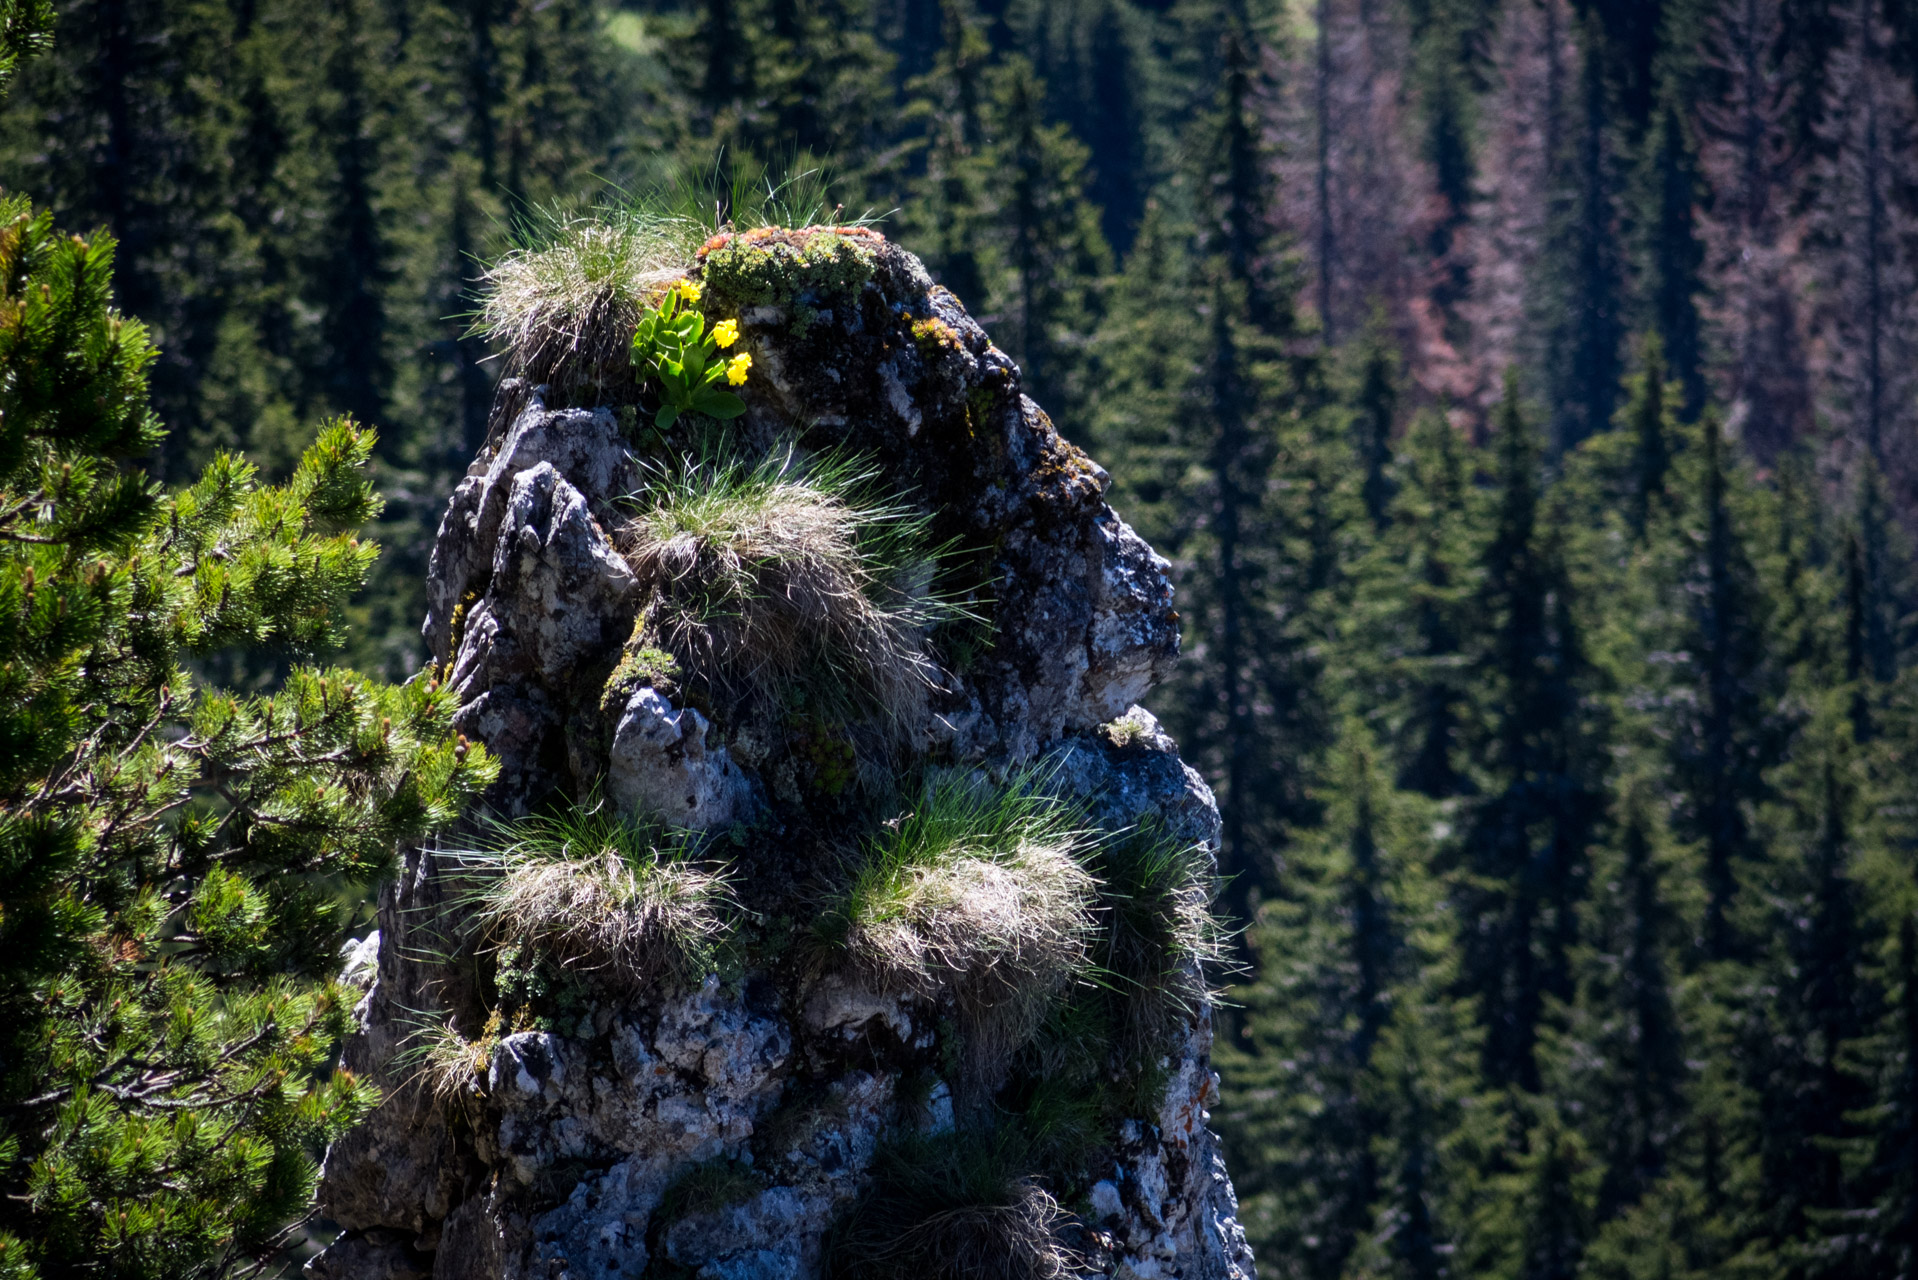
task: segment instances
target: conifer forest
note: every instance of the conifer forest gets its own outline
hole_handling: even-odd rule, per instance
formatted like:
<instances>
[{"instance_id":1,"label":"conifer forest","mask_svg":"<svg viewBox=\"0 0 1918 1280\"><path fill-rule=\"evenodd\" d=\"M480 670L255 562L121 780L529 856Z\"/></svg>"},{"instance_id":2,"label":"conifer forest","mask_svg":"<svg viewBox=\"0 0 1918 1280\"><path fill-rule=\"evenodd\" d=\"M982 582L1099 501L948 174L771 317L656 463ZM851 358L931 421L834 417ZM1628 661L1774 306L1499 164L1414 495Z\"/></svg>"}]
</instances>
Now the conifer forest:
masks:
<instances>
[{"instance_id":1,"label":"conifer forest","mask_svg":"<svg viewBox=\"0 0 1918 1280\"><path fill-rule=\"evenodd\" d=\"M0 1280L294 1274L328 1224L312 1217L319 1153L379 1103L376 1088L336 1065L357 996L337 982L343 940L364 935L399 846L453 828L499 774L489 750L454 730L452 694L421 633L435 529L486 434L503 361L485 282L574 217L672 199L723 229L748 205L805 224L868 225L918 256L1022 370L1027 395L1111 476L1106 500L1171 566L1184 656L1144 702L1215 793L1223 821L1212 963L1216 1129L1260 1274L1280 1280L1918 1280L1918 1L1841 0L0 0L0 1168ZM684 403L722 419L755 384L736 354Z\"/></svg>"}]
</instances>

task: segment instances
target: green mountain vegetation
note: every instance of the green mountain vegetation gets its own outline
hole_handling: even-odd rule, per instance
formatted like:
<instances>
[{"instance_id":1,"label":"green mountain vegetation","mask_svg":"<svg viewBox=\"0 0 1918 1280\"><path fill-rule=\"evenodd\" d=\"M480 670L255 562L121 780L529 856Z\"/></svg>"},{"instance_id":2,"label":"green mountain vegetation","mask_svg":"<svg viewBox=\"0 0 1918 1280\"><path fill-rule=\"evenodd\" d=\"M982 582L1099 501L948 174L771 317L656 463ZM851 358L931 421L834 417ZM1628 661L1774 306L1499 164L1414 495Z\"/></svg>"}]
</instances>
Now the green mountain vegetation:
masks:
<instances>
[{"instance_id":1,"label":"green mountain vegetation","mask_svg":"<svg viewBox=\"0 0 1918 1280\"><path fill-rule=\"evenodd\" d=\"M75 0L0 6L29 52L0 111L0 184L68 227L117 239L113 303L151 334L154 432L58 444L138 461L167 486L223 473L235 495L333 493L363 454L379 493L324 516L366 523L387 554L339 564L315 592L372 584L346 608L345 660L396 681L419 671L424 555L447 495L483 437L496 369L472 319L476 279L530 221L674 179L724 215L744 182L825 167L843 219L872 212L986 323L1060 427L1112 472L1111 502L1176 566L1187 660L1150 704L1218 792L1240 972L1219 1028L1220 1128L1262 1268L1284 1278L1918 1276L1918 589L1910 545L1918 508L1918 9L1904 0L425 0ZM212 633L164 651L253 694L285 675L285 659L215 659ZM15 583L5 670L40 673L62 660ZM158 537L129 480L121 534L73 525L87 556ZM305 972L264 923L231 958L232 973ZM72 901L157 929L123 870ZM220 918L282 920L294 902L236 882ZM0 1172L58 1147L0 1111ZM1 769L10 824L48 774L25 756ZM20 1107L21 1046L0 1043L0 1107ZM128 692L148 716L188 695L159 675ZM63 702L55 742L110 748ZM9 958L0 1001L22 1001L42 971ZM2 450L10 510L41 478ZM334 431L309 455L310 424L340 414L379 429ZM155 982L100 959L86 982ZM47 235L21 208L8 236Z\"/></svg>"}]
</instances>

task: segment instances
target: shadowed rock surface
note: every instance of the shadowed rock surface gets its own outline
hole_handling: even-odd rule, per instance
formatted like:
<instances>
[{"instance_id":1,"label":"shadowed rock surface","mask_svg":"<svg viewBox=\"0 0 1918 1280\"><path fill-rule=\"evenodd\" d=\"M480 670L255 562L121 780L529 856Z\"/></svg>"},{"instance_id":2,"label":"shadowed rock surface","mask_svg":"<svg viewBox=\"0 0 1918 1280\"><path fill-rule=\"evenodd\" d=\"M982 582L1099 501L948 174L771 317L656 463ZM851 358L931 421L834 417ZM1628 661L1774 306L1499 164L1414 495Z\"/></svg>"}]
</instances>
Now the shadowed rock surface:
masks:
<instances>
[{"instance_id":1,"label":"shadowed rock surface","mask_svg":"<svg viewBox=\"0 0 1918 1280\"><path fill-rule=\"evenodd\" d=\"M755 367L729 441L742 450L842 450L872 463L888 491L924 510L977 619L968 634L931 638L936 673L921 716L906 724L822 723L767 704L734 703L630 663L648 600L618 546L645 467L695 443L634 428L651 419L639 390L623 404L566 404L563 385L618 386L617 378L502 383L487 444L452 498L433 553L425 633L441 675L461 693L459 728L502 759L491 807L506 817L597 794L627 810L713 833L733 866L740 909L758 931L720 971L637 995L584 988L521 1030L488 1025L492 960L457 947L461 893L445 853L416 849L381 901L378 942L354 955L366 992L345 1064L385 1088L384 1106L326 1156L321 1212L345 1232L308 1270L334 1280L634 1277L811 1277L833 1268L830 1233L865 1192L876 1151L903 1136L957 1134L989 1112L958 1078L953 1012L932 995L887 990L852 968L793 951L816 880L872 825L873 798L916 769L959 768L1002 781L1028 768L1111 831L1154 820L1179 839L1216 850L1219 818L1210 792L1136 700L1176 662L1179 630L1165 563L1104 504L1107 478L1020 390L1020 372L911 255L869 232L817 229L716 238L700 255L708 315L738 316ZM1052 1191L1067 1211L1058 1232L1079 1272L1129 1277L1250 1278L1253 1266L1205 1108L1216 1098L1208 1014L1198 1008L1151 1065L1164 1093L1104 1135L1092 1164ZM493 1041L482 1075L456 1097L436 1099L413 1079L404 1052L427 1015Z\"/></svg>"}]
</instances>

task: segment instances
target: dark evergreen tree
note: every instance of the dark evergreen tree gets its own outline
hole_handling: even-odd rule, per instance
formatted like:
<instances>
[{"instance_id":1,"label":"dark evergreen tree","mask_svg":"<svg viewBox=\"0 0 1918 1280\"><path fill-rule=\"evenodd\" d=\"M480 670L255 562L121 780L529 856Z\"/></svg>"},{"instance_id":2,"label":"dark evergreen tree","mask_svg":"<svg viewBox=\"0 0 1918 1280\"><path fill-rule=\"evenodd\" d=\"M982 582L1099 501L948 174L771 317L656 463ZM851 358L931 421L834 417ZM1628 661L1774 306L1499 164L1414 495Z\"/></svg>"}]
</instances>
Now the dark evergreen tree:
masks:
<instances>
[{"instance_id":1,"label":"dark evergreen tree","mask_svg":"<svg viewBox=\"0 0 1918 1280\"><path fill-rule=\"evenodd\" d=\"M1643 149L1639 223L1645 240L1638 254L1642 279L1640 286L1653 332L1657 334L1672 377L1681 387L1683 419L1694 422L1706 403L1706 353L1699 302L1705 291L1703 242L1695 219L1702 188L1697 163L1676 86L1667 90Z\"/></svg>"},{"instance_id":2,"label":"dark evergreen tree","mask_svg":"<svg viewBox=\"0 0 1918 1280\"><path fill-rule=\"evenodd\" d=\"M1575 1085L1595 1120L1589 1139L1603 1170L1592 1207L1596 1222L1603 1225L1648 1197L1668 1172L1670 1151L1684 1119L1684 1093L1688 1080L1685 1047L1672 990L1673 958L1683 953L1681 925L1669 903L1650 788L1640 785L1626 793L1615 839L1599 858L1587 954L1581 967L1586 970L1572 1037L1589 1051L1590 1075Z\"/></svg>"},{"instance_id":3,"label":"dark evergreen tree","mask_svg":"<svg viewBox=\"0 0 1918 1280\"><path fill-rule=\"evenodd\" d=\"M1544 328L1543 376L1550 408L1550 440L1554 454L1569 449L1610 425L1622 372L1623 295L1616 206L1618 191L1612 124L1600 45L1591 35L1588 22L1576 90L1576 106L1559 155L1547 156L1552 170L1547 239L1543 257L1542 297L1536 302Z\"/></svg>"},{"instance_id":4,"label":"dark evergreen tree","mask_svg":"<svg viewBox=\"0 0 1918 1280\"><path fill-rule=\"evenodd\" d=\"M1854 1049L1879 1020L1882 994L1866 961L1873 946L1873 920L1863 906L1860 872L1874 838L1861 802L1856 756L1845 717L1834 709L1812 725L1780 780L1781 799L1774 814L1773 864L1751 886L1748 929L1771 942L1759 963L1759 990L1777 994L1741 1010L1745 1070L1758 1103L1754 1119L1760 1164L1755 1203L1763 1235L1799 1275L1860 1275L1867 1239L1855 1215L1869 1206L1847 1167L1846 1150L1857 1142L1860 1115L1873 1099Z\"/></svg>"},{"instance_id":5,"label":"dark evergreen tree","mask_svg":"<svg viewBox=\"0 0 1918 1280\"><path fill-rule=\"evenodd\" d=\"M1878 1189L1870 1210L1870 1228L1877 1244L1874 1271L1900 1280L1918 1276L1918 926L1908 908L1898 920L1895 948L1888 959L1886 1017L1874 1033L1869 1055L1878 1068L1878 1105L1869 1116L1871 1163L1867 1177Z\"/></svg>"},{"instance_id":6,"label":"dark evergreen tree","mask_svg":"<svg viewBox=\"0 0 1918 1280\"><path fill-rule=\"evenodd\" d=\"M1397 354L1386 327L1383 309L1375 311L1371 321L1350 352L1342 399L1351 423L1352 451L1362 471L1360 498L1376 533L1384 531L1392 498L1392 479L1388 473L1399 397Z\"/></svg>"},{"instance_id":7,"label":"dark evergreen tree","mask_svg":"<svg viewBox=\"0 0 1918 1280\"><path fill-rule=\"evenodd\" d=\"M1276 896L1264 904L1252 935L1260 978L1237 991L1244 1004L1239 1038L1221 1048L1219 1062L1237 1099L1272 1099L1272 1104L1235 1107L1225 1128L1239 1178L1241 1211L1262 1266L1282 1275L1335 1278L1344 1275L1371 1229L1381 1196L1413 1216L1430 1216L1421 1162L1433 1159L1436 1140L1419 1113L1403 1116L1406 1166L1392 1172L1381 1166L1398 1106L1425 1107L1426 1080L1404 1081L1395 1100L1392 1067L1412 1071L1412 1062L1386 1063L1407 1046L1385 1045L1400 989L1420 981L1422 958L1410 934L1430 926L1435 905L1419 800L1394 791L1367 734L1354 722L1346 727L1323 790L1326 819L1310 836L1293 844ZM1415 1259L1438 1245L1430 1240L1412 1248Z\"/></svg>"},{"instance_id":8,"label":"dark evergreen tree","mask_svg":"<svg viewBox=\"0 0 1918 1280\"><path fill-rule=\"evenodd\" d=\"M1153 214L1132 253L1135 261L1160 261L1183 273L1171 281L1128 267L1102 347L1111 381L1102 394L1101 420L1139 442L1179 442L1159 455L1179 490L1161 493L1169 508L1161 545L1186 567L1182 580L1190 658L1154 704L1221 793L1238 797L1222 807L1228 910L1241 916L1273 881L1282 831L1313 811L1303 786L1310 760L1323 741L1327 710L1317 678L1313 628L1324 626L1320 594L1337 574L1350 517L1350 455L1331 431L1317 361L1297 350L1290 262L1277 238L1259 123L1260 63L1254 32L1241 7L1225 5L1207 109L1196 119L1189 180L1168 192L1195 213L1185 227L1191 248L1175 259L1160 248ZM1145 419L1132 403L1126 354L1157 345L1140 368L1156 417Z\"/></svg>"},{"instance_id":9,"label":"dark evergreen tree","mask_svg":"<svg viewBox=\"0 0 1918 1280\"><path fill-rule=\"evenodd\" d=\"M1469 226L1478 170L1475 150L1479 95L1489 87L1490 34L1498 16L1498 5L1487 0L1409 0L1406 6L1411 51L1408 77L1416 97L1418 130L1423 160L1430 166L1440 209L1432 220L1425 247L1436 268L1433 298L1443 314L1450 315L1469 287L1469 265L1453 252L1460 233Z\"/></svg>"},{"instance_id":10,"label":"dark evergreen tree","mask_svg":"<svg viewBox=\"0 0 1918 1280\"><path fill-rule=\"evenodd\" d=\"M1035 397L1069 425L1083 416L1077 409L1088 401L1085 354L1096 312L1097 289L1109 268L1109 252L1099 228L1099 211L1084 197L1086 150L1063 126L1045 122L1044 89L1025 60L1015 56L994 74L988 110L990 136L984 157L996 191L988 216L1006 274L1003 283L988 290L986 306L1004 317L1004 338L1019 361Z\"/></svg>"},{"instance_id":11,"label":"dark evergreen tree","mask_svg":"<svg viewBox=\"0 0 1918 1280\"><path fill-rule=\"evenodd\" d=\"M225 74L232 20L224 6L175 6L164 0L107 0L63 7L49 55L22 68L0 124L8 133L8 189L32 192L69 225L107 227L120 246L119 297L129 312L149 324L168 355L152 372L154 403L174 430L162 447L161 472L172 479L188 475L190 456L218 446L202 414L197 384L218 339L221 294L232 279L234 259L223 208L224 132L201 93Z\"/></svg>"},{"instance_id":12,"label":"dark evergreen tree","mask_svg":"<svg viewBox=\"0 0 1918 1280\"><path fill-rule=\"evenodd\" d=\"M1599 768L1601 736L1583 697L1593 680L1577 625L1560 532L1545 493L1539 445L1512 387L1500 409L1494 443L1496 500L1483 557L1478 652L1476 751L1484 773L1481 796L1473 801L1461 852L1457 907L1467 922L1460 982L1477 1001L1485 1028L1484 1069L1488 1083L1536 1092L1542 1084L1537 1053L1549 1000L1573 997L1570 955L1591 846L1605 803Z\"/></svg>"},{"instance_id":13,"label":"dark evergreen tree","mask_svg":"<svg viewBox=\"0 0 1918 1280\"><path fill-rule=\"evenodd\" d=\"M1755 571L1738 521L1734 473L1714 416L1707 416L1702 427L1702 449L1694 474L1695 494L1689 541L1697 550L1678 586L1692 603L1680 650L1688 657L1677 678L1690 688L1676 735L1672 736L1675 781L1682 794L1681 829L1702 843L1706 892L1703 944L1707 958L1728 960L1738 948L1732 929L1732 901L1741 868L1757 865L1762 850L1751 826L1751 813L1769 797L1766 774L1780 759L1790 725L1778 712L1784 674L1770 640L1772 605Z\"/></svg>"},{"instance_id":14,"label":"dark evergreen tree","mask_svg":"<svg viewBox=\"0 0 1918 1280\"><path fill-rule=\"evenodd\" d=\"M1349 704L1367 710L1394 763L1398 786L1438 799L1466 794L1472 785L1463 758L1468 683L1463 667L1467 644L1475 628L1474 602L1478 549L1474 544L1473 451L1440 413L1426 413L1415 420L1389 470L1393 493L1388 522L1366 557L1353 567L1354 597L1342 623L1341 650L1349 656Z\"/></svg>"},{"instance_id":15,"label":"dark evergreen tree","mask_svg":"<svg viewBox=\"0 0 1918 1280\"><path fill-rule=\"evenodd\" d=\"M991 48L970 0L940 0L942 40L932 70L914 85L914 112L925 121L927 154L924 171L910 186L910 204L902 213L899 234L924 260L936 279L962 298L985 307L988 278L998 270L990 248L989 161L985 153L987 138L986 104Z\"/></svg>"},{"instance_id":16,"label":"dark evergreen tree","mask_svg":"<svg viewBox=\"0 0 1918 1280\"><path fill-rule=\"evenodd\" d=\"M1519 1219L1518 1252L1501 1271L1520 1280L1570 1280L1579 1275L1582 1257L1592 1229L1592 1183L1598 1169L1574 1127L1565 1123L1556 1106L1548 1102L1539 1104L1540 1119L1531 1130L1518 1169L1510 1181L1519 1196L1514 1208Z\"/></svg>"},{"instance_id":17,"label":"dark evergreen tree","mask_svg":"<svg viewBox=\"0 0 1918 1280\"><path fill-rule=\"evenodd\" d=\"M315 132L330 142L332 164L321 186L320 203L326 217L314 242L318 259L311 274L321 318L318 325L326 404L366 422L385 421L392 376L384 287L390 277L387 237L375 207L381 143L374 121L376 109L367 75L373 54L362 0L331 0L324 17L325 67Z\"/></svg>"},{"instance_id":18,"label":"dark evergreen tree","mask_svg":"<svg viewBox=\"0 0 1918 1280\"><path fill-rule=\"evenodd\" d=\"M1177 94L1159 47L1166 39L1145 7L1126 0L1014 0L1004 8L1012 47L1029 60L1047 88L1045 116L1067 128L1087 149L1087 199L1100 210L1102 235L1116 251L1127 251L1140 224L1146 200L1158 182L1170 176L1173 165L1171 134L1180 126Z\"/></svg>"}]
</instances>

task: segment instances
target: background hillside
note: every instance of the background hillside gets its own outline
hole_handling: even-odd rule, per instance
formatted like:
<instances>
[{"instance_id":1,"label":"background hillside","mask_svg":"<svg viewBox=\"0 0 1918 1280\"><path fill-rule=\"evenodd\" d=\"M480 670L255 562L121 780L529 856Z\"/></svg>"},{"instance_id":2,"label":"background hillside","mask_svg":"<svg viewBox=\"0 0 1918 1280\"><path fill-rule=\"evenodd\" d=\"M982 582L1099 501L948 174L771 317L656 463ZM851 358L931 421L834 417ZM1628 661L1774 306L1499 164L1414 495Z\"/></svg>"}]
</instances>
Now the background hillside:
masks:
<instances>
[{"instance_id":1,"label":"background hillside","mask_svg":"<svg viewBox=\"0 0 1918 1280\"><path fill-rule=\"evenodd\" d=\"M385 559L357 611L353 661L400 678L419 668L425 546L482 430L496 368L466 323L475 278L525 213L715 163L832 168L831 202L874 213L982 318L1060 426L1114 473L1113 502L1179 570L1188 662L1153 704L1221 796L1228 908L1248 929L1219 1112L1262 1266L1280 1276L1918 1275L1918 716L1908 535L1918 514L1918 7L1901 0L1312 0L1308 3L726 0L676 7L547 0L89 0L65 6L52 54L24 68L0 119L0 183L120 238L119 301L154 328L156 406L173 431L153 470L179 480L227 446L284 475L307 422L337 412L379 427Z\"/></svg>"}]
</instances>

